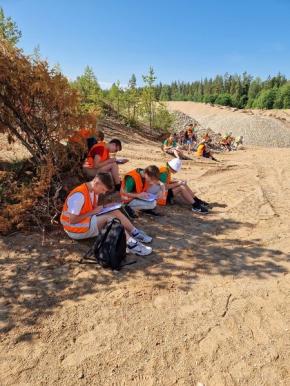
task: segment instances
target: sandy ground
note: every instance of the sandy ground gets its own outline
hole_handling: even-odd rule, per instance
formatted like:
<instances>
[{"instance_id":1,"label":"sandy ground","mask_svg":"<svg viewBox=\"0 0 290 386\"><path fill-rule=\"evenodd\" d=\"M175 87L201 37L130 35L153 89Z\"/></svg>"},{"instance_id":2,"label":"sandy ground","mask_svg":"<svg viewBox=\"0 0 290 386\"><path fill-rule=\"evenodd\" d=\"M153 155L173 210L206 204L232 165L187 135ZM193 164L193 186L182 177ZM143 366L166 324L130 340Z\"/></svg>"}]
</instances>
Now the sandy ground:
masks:
<instances>
[{"instance_id":1,"label":"sandy ground","mask_svg":"<svg viewBox=\"0 0 290 386\"><path fill-rule=\"evenodd\" d=\"M199 196L215 204L210 216L200 216L192 213L189 208L176 206L162 209L163 217L156 218L144 217L137 220L135 224L154 236L154 253L119 272L107 271L97 267L78 265L77 260L88 247L86 243L78 243L68 240L62 232L51 234L15 234L1 239L1 316L0 385L207 385L290 385L290 243L289 239L290 181L289 161L290 149L249 149L217 156L221 163L190 161L184 161L180 177L188 180L189 185L197 191ZM131 159L131 164L122 166L122 173L135 166L160 165L166 162L157 145L136 135L134 146L127 137L122 155Z\"/></svg>"},{"instance_id":2,"label":"sandy ground","mask_svg":"<svg viewBox=\"0 0 290 386\"><path fill-rule=\"evenodd\" d=\"M245 144L253 146L276 147L290 147L290 110L240 110L223 106L212 106L203 103L187 102L165 102L170 110L181 111L198 121L204 128L209 128L216 132L223 134L226 132L232 132L234 136L238 136L243 135Z\"/></svg>"}]
</instances>

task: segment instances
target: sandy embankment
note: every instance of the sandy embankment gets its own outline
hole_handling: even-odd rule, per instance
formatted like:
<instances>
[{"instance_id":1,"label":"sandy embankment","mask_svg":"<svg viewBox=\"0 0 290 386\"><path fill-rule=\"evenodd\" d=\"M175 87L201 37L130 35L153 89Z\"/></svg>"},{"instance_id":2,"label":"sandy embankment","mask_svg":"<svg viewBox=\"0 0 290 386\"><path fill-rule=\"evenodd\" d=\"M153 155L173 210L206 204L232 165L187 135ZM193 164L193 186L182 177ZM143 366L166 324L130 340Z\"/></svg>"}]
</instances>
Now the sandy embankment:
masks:
<instances>
[{"instance_id":1,"label":"sandy embankment","mask_svg":"<svg viewBox=\"0 0 290 386\"><path fill-rule=\"evenodd\" d=\"M290 149L249 149L239 152L219 155L222 163L185 161L180 174L201 197L216 204L210 215L204 218L194 214L187 208L174 207L163 209L165 217L137 219L136 224L154 236L154 254L145 258L139 258L137 263L117 274L97 268L80 266L74 262L87 249L86 245L71 242L62 235L16 235L2 239L0 260L1 268L1 322L0 377L2 385L114 385L196 385L198 381L206 385L286 385L290 383L290 274L290 219L290 172L289 167ZM157 145L135 134L135 142L126 136L123 155L131 159L131 164L122 166L122 172L136 166L144 166L154 163L160 165L165 161Z\"/></svg>"}]
</instances>

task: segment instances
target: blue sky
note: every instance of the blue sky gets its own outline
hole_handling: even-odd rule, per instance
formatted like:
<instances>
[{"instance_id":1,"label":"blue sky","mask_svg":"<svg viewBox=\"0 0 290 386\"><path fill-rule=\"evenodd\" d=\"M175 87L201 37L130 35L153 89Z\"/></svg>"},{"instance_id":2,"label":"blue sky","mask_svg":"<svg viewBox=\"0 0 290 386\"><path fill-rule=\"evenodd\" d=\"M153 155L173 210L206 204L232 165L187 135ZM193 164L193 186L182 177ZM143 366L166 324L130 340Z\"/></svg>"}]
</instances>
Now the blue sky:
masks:
<instances>
[{"instance_id":1,"label":"blue sky","mask_svg":"<svg viewBox=\"0 0 290 386\"><path fill-rule=\"evenodd\" d=\"M290 79L290 0L219 0L205 0L201 1L189 0L57 0L0 0L6 16L11 16L17 23L23 34L20 45L26 53L31 53L38 44L42 55L52 64L59 63L64 73L72 79L81 74L87 64L92 67L100 83L105 86L117 80L126 85L131 74L135 73L140 85L142 74L147 72L149 65L153 66L159 81L168 82L175 80L191 81L226 73L241 73L245 71L262 78L281 72Z\"/></svg>"}]
</instances>

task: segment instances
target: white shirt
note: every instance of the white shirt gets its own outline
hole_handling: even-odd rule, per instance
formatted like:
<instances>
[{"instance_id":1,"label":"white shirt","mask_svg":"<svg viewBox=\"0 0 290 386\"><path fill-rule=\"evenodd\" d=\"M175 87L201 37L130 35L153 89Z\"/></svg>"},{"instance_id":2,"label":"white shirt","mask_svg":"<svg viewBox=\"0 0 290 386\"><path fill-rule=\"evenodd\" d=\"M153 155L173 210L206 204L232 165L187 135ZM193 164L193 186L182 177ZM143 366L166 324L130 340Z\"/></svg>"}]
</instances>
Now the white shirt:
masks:
<instances>
[{"instance_id":1,"label":"white shirt","mask_svg":"<svg viewBox=\"0 0 290 386\"><path fill-rule=\"evenodd\" d=\"M68 212L75 215L79 215L81 210L84 203L84 196L81 192L77 192L73 194L68 198L67 203L68 208L67 211ZM90 194L90 198L92 205L94 201L94 195L96 198L96 204L98 201L98 195L97 195L93 192L89 192Z\"/></svg>"}]
</instances>

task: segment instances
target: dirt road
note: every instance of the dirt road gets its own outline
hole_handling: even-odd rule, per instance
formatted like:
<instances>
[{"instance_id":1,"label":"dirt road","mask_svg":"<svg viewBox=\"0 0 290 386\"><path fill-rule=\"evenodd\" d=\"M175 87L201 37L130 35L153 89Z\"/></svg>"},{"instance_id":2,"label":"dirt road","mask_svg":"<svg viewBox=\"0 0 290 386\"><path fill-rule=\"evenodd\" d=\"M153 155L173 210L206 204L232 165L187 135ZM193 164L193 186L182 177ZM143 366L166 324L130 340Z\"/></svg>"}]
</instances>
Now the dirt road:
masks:
<instances>
[{"instance_id":1,"label":"dirt road","mask_svg":"<svg viewBox=\"0 0 290 386\"><path fill-rule=\"evenodd\" d=\"M289 167L290 149L249 149L220 155L221 163L185 161L180 177L186 179L202 198L215 204L210 215L202 217L192 213L188 208L175 206L162 210L165 216L158 218L142 217L136 223L154 237L154 254L145 258L139 258L137 263L118 273L105 271L99 268L79 266L76 261L88 246L69 241L62 233L50 235L44 234L23 235L17 234L2 239L1 252L1 290L2 294L1 319L0 384L5 385L196 385L290 385L290 218L290 172ZM164 161L157 145L140 137L134 144L126 143L123 155L132 161L131 166L123 165L123 172L129 168L155 163L161 165Z\"/></svg>"}]
</instances>

